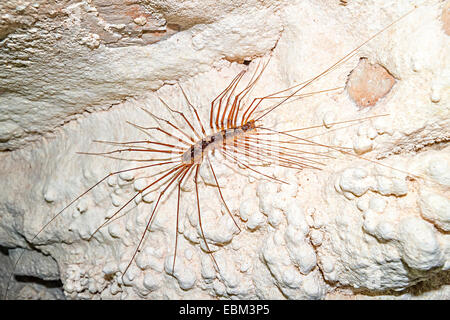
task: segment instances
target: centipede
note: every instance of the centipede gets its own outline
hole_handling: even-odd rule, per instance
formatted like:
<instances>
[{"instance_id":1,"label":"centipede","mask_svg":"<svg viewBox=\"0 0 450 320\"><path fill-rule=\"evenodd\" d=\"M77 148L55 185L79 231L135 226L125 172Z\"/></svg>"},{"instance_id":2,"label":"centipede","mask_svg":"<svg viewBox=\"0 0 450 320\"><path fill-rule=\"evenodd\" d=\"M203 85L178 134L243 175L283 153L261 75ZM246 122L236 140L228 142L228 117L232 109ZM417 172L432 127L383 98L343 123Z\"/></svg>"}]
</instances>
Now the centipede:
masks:
<instances>
[{"instance_id":1,"label":"centipede","mask_svg":"<svg viewBox=\"0 0 450 320\"><path fill-rule=\"evenodd\" d=\"M210 283L220 274L227 274L227 268L223 253L227 247L233 246L233 236L254 232L254 228L246 228L244 219L236 212L240 210L230 205L229 198L232 194L233 186L227 185L221 177L225 174L243 174L278 188L287 188L292 182L276 175L272 171L279 169L293 176L302 172L321 170L338 155L354 158L407 175L411 179L424 179L421 175L397 168L355 153L348 147L318 142L315 134L304 133L318 129L328 131L341 130L390 115L382 113L364 115L358 118L337 120L322 124L298 128L279 128L266 121L275 115L277 111L316 96L337 94L345 89L344 85L333 88L310 89L315 83L358 55L360 49L377 37L399 23L413 12L415 7L377 32L314 77L267 95L254 97L252 93L272 62L271 53L242 66L242 70L229 80L228 85L213 97L207 108L196 105L179 82L175 85L184 104L183 108L174 105L164 97L158 95L161 114L143 106L139 106L142 116L141 122L126 120L142 138L116 141L97 138L92 143L109 149L105 151L79 151L77 157L100 157L127 164L126 168L111 171L74 198L49 219L28 242L35 243L50 227L58 225L58 221L75 207L76 215L85 217L91 213L83 209L83 198L105 184L115 187L119 184L132 189L132 194L123 201L117 201L96 226L81 238L87 244L107 238L112 242L126 233L136 239L126 243L127 254L114 258L121 263L109 263L103 269L102 285L109 286L112 294L126 294L140 270L153 270L175 279L183 293L194 286L195 280L184 278L183 272L190 267L180 260L180 255L193 256L189 246L198 246L203 273ZM207 226L210 222L211 210L223 226L225 239L217 242ZM154 278L146 276L140 286L144 292L151 293L157 287ZM117 227L119 222L133 220L140 230ZM9 284L22 258L20 254L16 260L3 297L7 298ZM172 231L162 229L157 219L171 219ZM161 217L158 213L164 205L170 207L171 217ZM87 274L85 291L95 292L104 288L91 289ZM152 242L154 232L162 234L167 243L161 243L161 237ZM180 252L180 238L183 233L184 251ZM67 291L76 292L75 288L66 286ZM104 262L108 257L100 257Z\"/></svg>"}]
</instances>

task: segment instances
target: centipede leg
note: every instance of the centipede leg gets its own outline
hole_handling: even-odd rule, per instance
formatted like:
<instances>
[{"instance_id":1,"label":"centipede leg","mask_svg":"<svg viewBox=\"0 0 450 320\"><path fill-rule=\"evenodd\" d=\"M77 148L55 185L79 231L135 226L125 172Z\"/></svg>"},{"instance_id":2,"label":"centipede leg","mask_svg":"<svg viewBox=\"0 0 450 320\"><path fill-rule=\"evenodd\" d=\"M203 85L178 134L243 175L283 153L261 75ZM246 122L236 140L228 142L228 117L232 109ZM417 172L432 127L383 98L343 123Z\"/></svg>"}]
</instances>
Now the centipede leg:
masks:
<instances>
[{"instance_id":1,"label":"centipede leg","mask_svg":"<svg viewBox=\"0 0 450 320\"><path fill-rule=\"evenodd\" d=\"M176 113L182 117L185 122L190 128L191 130L195 135L198 139L202 139L202 137L197 131L191 123L182 112L176 110L170 107L163 99L159 97L159 99L166 107L171 112ZM206 134L202 126L202 131L205 136ZM189 105L192 107L190 104L189 100L187 100ZM174 119L176 118L172 115Z\"/></svg>"},{"instance_id":2,"label":"centipede leg","mask_svg":"<svg viewBox=\"0 0 450 320\"><path fill-rule=\"evenodd\" d=\"M191 168L190 166L189 168L181 177L177 185L177 210L176 223L175 242L174 255L172 267L172 272L174 272L175 268L175 264L177 252L178 238L179 218L180 203L181 193L181 185L184 179L190 170Z\"/></svg>"},{"instance_id":3,"label":"centipede leg","mask_svg":"<svg viewBox=\"0 0 450 320\"><path fill-rule=\"evenodd\" d=\"M151 223L152 222L161 199L167 190L178 177L185 172L186 168L185 166L180 167L182 168L178 168L178 172L175 172L165 187L161 192L158 197L154 207L150 216L147 223L146 227L143 232L139 242L129 262L122 275L122 282L124 276L128 270L131 264L134 260L136 256L139 251L145 237L146 233L147 233Z\"/></svg>"},{"instance_id":4,"label":"centipede leg","mask_svg":"<svg viewBox=\"0 0 450 320\"><path fill-rule=\"evenodd\" d=\"M237 223L233 217L229 208L226 203L226 202L223 197L220 186L218 182L218 180L216 176L213 168L211 163L209 159L209 157L206 157L207 160L212 173L215 181L222 201L229 215L232 219L237 228L238 228L239 232L241 232L241 230Z\"/></svg>"},{"instance_id":5,"label":"centipede leg","mask_svg":"<svg viewBox=\"0 0 450 320\"><path fill-rule=\"evenodd\" d=\"M201 231L202 237L205 243L206 248L218 270L220 270L218 265L210 249L205 237L202 225L201 215L199 198L198 185L198 177L199 169L200 165L196 165L195 178L194 180L195 182L196 198L197 202L198 216L199 226Z\"/></svg>"},{"instance_id":6,"label":"centipede leg","mask_svg":"<svg viewBox=\"0 0 450 320\"><path fill-rule=\"evenodd\" d=\"M200 118L196 109L192 103L189 100L185 92L180 84L178 83L179 86L184 97L188 104L193 110L195 114L197 120L201 128L203 135L206 136L206 132Z\"/></svg>"}]
</instances>

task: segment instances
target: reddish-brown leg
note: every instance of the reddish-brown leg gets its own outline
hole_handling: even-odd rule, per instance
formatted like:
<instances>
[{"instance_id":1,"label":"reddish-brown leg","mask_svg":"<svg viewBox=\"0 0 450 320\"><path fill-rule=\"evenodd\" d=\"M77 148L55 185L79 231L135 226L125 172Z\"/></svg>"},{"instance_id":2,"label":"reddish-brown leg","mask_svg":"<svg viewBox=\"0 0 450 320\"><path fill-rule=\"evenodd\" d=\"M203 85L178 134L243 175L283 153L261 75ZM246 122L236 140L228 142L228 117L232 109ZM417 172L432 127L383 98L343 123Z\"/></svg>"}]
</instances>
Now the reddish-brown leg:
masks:
<instances>
[{"instance_id":1,"label":"reddish-brown leg","mask_svg":"<svg viewBox=\"0 0 450 320\"><path fill-rule=\"evenodd\" d=\"M150 135L149 133L144 130L155 130L160 132L171 138L176 139L177 141L182 143L188 146L191 146L191 143L184 140L164 130L159 127L143 127L127 121L127 123L135 127L143 132L148 135Z\"/></svg>"},{"instance_id":2,"label":"reddish-brown leg","mask_svg":"<svg viewBox=\"0 0 450 320\"><path fill-rule=\"evenodd\" d=\"M143 110L149 114L156 119L164 122L187 138L192 142L195 142L195 139L190 135L185 132L168 120L165 119L157 116L148 110L141 108ZM160 100L162 101L161 97ZM165 102L164 103L165 105Z\"/></svg>"},{"instance_id":3,"label":"reddish-brown leg","mask_svg":"<svg viewBox=\"0 0 450 320\"><path fill-rule=\"evenodd\" d=\"M177 186L178 191L177 192L177 210L176 223L175 242L174 255L172 267L172 273L176 272L175 271L175 264L177 252L178 238L179 218L180 203L181 193L181 185L184 179L187 175L190 170L191 170L192 166L189 166L188 170L184 173L183 174L180 179Z\"/></svg>"},{"instance_id":4,"label":"reddish-brown leg","mask_svg":"<svg viewBox=\"0 0 450 320\"><path fill-rule=\"evenodd\" d=\"M160 201L162 197L175 180L186 170L186 166L182 166L177 168L179 170L174 175L169 181L166 186L161 192L158 197L156 202L146 226L138 244L129 262L122 275L122 281L124 276L128 270L136 255L139 251L150 225L153 220L153 216L154 217Z\"/></svg>"},{"instance_id":5,"label":"reddish-brown leg","mask_svg":"<svg viewBox=\"0 0 450 320\"><path fill-rule=\"evenodd\" d=\"M215 181L222 201L229 215L232 219L234 223L240 232L241 230L237 223L232 215L232 214L224 199L222 194L221 189L214 171L211 163L208 156L206 158L210 167Z\"/></svg>"},{"instance_id":6,"label":"reddish-brown leg","mask_svg":"<svg viewBox=\"0 0 450 320\"><path fill-rule=\"evenodd\" d=\"M158 97L159 99L166 107L170 112L175 113L182 117L185 122L190 128L197 138L199 139L203 138L200 135L183 113L172 108L165 102L162 98ZM176 118L172 115L174 119ZM189 104L190 104L188 100L187 100ZM202 129L203 131L203 126Z\"/></svg>"},{"instance_id":7,"label":"reddish-brown leg","mask_svg":"<svg viewBox=\"0 0 450 320\"><path fill-rule=\"evenodd\" d=\"M198 214L199 226L201 231L202 237L205 243L206 248L218 270L220 270L218 265L210 249L203 231L201 216L200 206L198 188L198 177L199 169L200 165L196 165L195 177L194 182L195 180L195 185L197 204Z\"/></svg>"},{"instance_id":8,"label":"reddish-brown leg","mask_svg":"<svg viewBox=\"0 0 450 320\"><path fill-rule=\"evenodd\" d=\"M188 98L181 85L178 83L179 86L182 92L182 93L188 104L193 110L195 114L197 121L199 124L201 128L203 135L206 136L206 132L196 109L193 104L191 104Z\"/></svg>"},{"instance_id":9,"label":"reddish-brown leg","mask_svg":"<svg viewBox=\"0 0 450 320\"><path fill-rule=\"evenodd\" d=\"M221 130L225 129L224 124L224 120L226 112L230 103L230 99L231 99L238 85L241 80L244 73L242 73L242 74L232 87L230 91L227 93L227 97L225 105L220 122L220 130ZM220 117L220 112L222 100L222 97L219 101L219 106L216 118L216 126L218 126L218 122Z\"/></svg>"},{"instance_id":10,"label":"reddish-brown leg","mask_svg":"<svg viewBox=\"0 0 450 320\"><path fill-rule=\"evenodd\" d=\"M219 127L217 123L218 117L217 115L216 120L216 127L214 127L214 105L218 100L219 102L219 109L217 113L218 114L220 114L221 102L224 96L226 96L228 92L234 84L239 79L242 77L245 72L246 71L241 71L231 82L227 88L223 91L211 102L210 117L210 128L214 131L219 129Z\"/></svg>"}]
</instances>

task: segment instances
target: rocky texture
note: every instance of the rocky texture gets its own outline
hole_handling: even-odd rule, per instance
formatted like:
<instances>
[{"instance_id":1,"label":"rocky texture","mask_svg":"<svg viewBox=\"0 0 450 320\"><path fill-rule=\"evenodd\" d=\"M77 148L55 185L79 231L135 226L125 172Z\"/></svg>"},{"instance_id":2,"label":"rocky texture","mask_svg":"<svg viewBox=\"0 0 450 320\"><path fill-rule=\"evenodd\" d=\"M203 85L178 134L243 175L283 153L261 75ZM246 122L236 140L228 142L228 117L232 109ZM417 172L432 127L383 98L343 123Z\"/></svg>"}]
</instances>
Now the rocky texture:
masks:
<instances>
[{"instance_id":1,"label":"rocky texture","mask_svg":"<svg viewBox=\"0 0 450 320\"><path fill-rule=\"evenodd\" d=\"M277 1L220 1L186 1L173 3L145 1L68 1L2 1L0 8L1 21L0 30L0 64L4 66L0 71L0 150L13 150L37 139L86 111L104 110L128 98L134 97L159 88L164 84L187 78L210 69L212 65L222 59L233 61L264 54L274 47L282 29L279 15L275 14Z\"/></svg>"},{"instance_id":2,"label":"rocky texture","mask_svg":"<svg viewBox=\"0 0 450 320\"><path fill-rule=\"evenodd\" d=\"M382 66L369 64L366 59L361 59L359 65L350 73L346 88L348 93L358 106L364 107L373 106L390 91L395 82L395 80Z\"/></svg>"},{"instance_id":3,"label":"rocky texture","mask_svg":"<svg viewBox=\"0 0 450 320\"><path fill-rule=\"evenodd\" d=\"M443 23L443 28L446 34L449 35L450 35L450 2L446 2L445 6L442 11L442 14L441 19Z\"/></svg>"},{"instance_id":4,"label":"rocky texture","mask_svg":"<svg viewBox=\"0 0 450 320\"><path fill-rule=\"evenodd\" d=\"M92 140L125 141L149 138L130 123L148 127L159 124L146 110L170 120L172 116L159 98L193 119L192 112L175 81L179 82L206 125L211 102L241 70L249 69L242 82L246 83L260 63L272 59L251 95L259 98L316 76L382 28L412 8L406 0L380 9L375 1L337 3L326 1L218 3L187 1L144 1L126 2L130 12L118 4L106 6L99 1L86 1L42 4L10 1L3 5L2 43L0 58L8 64L2 71L2 149L17 150L1 153L0 234L1 256L2 270L12 270L11 258L27 249L14 273L51 281L60 277L65 297L78 299L233 298L307 299L346 298L448 298L448 273L449 263L448 215L450 150L447 144L449 137L449 39L444 30L444 3L432 0L422 4L413 13L365 46L357 55L301 92L311 92L344 86L361 57L386 69L397 81L390 91L372 107L360 110L344 89L315 95L288 103L264 118L263 126L284 130L320 126L297 134L336 148L319 148L325 169L294 172L280 168L257 167L261 172L289 182L289 186L265 180L257 174L215 155L210 158L226 201L239 225L240 234L224 208L205 162L200 171L200 198L203 228L218 267L207 253L199 225L192 176L183 187L179 225L177 262L172 271L176 228L176 189L163 200L142 248L123 276L139 241L156 199L155 191L134 199L120 217L90 235L150 181L155 170L136 170L112 176L67 209L38 236L40 229L65 205L109 173L133 167L130 161L75 154L80 151L101 152L115 148ZM11 282L9 297L51 297L34 282ZM158 43L150 31L157 23L164 34ZM1 273L3 290L10 274ZM170 143L165 135L155 135L160 141ZM248 67L240 62L253 60ZM118 157L134 157L124 152Z\"/></svg>"}]
</instances>

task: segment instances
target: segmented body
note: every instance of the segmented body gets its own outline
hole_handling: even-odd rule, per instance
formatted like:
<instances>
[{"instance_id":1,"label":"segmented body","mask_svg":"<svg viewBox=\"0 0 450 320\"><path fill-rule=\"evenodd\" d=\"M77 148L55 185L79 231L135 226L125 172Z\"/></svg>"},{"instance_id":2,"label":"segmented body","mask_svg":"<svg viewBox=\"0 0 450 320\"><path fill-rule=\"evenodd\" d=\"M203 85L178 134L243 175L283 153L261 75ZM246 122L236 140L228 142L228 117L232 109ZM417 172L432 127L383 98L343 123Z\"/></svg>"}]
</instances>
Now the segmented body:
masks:
<instances>
[{"instance_id":1,"label":"segmented body","mask_svg":"<svg viewBox=\"0 0 450 320\"><path fill-rule=\"evenodd\" d=\"M205 154L210 151L215 150L222 148L237 138L242 138L251 134L256 131L255 123L252 119L251 121L237 127L222 130L206 137L197 142L189 148L189 150L182 155L182 160L183 164L197 164L201 163L204 158Z\"/></svg>"}]
</instances>

